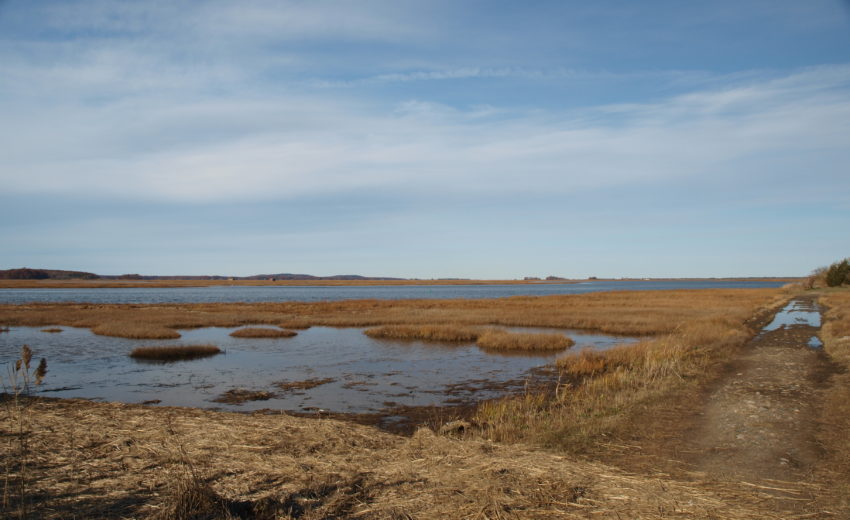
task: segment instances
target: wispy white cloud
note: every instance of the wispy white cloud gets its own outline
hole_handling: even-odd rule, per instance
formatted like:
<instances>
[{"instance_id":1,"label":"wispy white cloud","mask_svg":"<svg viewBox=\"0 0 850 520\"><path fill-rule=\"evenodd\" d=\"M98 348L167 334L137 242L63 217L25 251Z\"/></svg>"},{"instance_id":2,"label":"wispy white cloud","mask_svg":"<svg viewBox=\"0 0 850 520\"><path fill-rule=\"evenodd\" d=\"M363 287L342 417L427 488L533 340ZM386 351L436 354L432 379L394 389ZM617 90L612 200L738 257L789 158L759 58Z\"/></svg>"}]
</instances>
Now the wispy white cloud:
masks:
<instances>
[{"instance_id":1,"label":"wispy white cloud","mask_svg":"<svg viewBox=\"0 0 850 520\"><path fill-rule=\"evenodd\" d=\"M734 159L761 160L762 171L737 171L741 175L770 175L770 168L782 166L773 156L821 149L846 154L846 136L850 134L850 99L845 88L850 79L850 66L807 69L786 77L729 88L692 93L653 103L598 107L558 113L503 111L491 108L465 110L422 101L377 108L312 95L281 95L254 99L206 97L192 102L149 96L96 106L63 103L59 106L27 107L2 120L0 134L11 150L0 159L4 189L19 193L49 191L173 200L270 199L357 189L370 189L506 193L519 192L568 193L572 190L711 174L719 168L735 174Z\"/></svg>"}]
</instances>

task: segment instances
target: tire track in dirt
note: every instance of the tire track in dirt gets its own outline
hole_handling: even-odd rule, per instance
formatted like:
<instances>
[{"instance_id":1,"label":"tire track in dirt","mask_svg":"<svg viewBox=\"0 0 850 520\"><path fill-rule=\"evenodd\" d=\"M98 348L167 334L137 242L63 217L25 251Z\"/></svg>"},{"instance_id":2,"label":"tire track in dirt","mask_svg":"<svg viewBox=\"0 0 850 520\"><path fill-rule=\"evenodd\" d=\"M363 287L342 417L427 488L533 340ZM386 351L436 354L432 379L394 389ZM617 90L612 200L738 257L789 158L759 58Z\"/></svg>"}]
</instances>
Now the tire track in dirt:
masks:
<instances>
[{"instance_id":1,"label":"tire track in dirt","mask_svg":"<svg viewBox=\"0 0 850 520\"><path fill-rule=\"evenodd\" d=\"M689 465L709 479L740 482L742 486L754 487L776 497L778 508L798 509L792 503L810 501L806 485L814 481L818 464L825 453L817 438L822 397L836 368L822 349L809 345L820 329L819 309L813 297L796 297L785 309L794 309L788 316L816 313L815 326L794 319L774 330L765 330L753 339L740 357L734 361L729 376L718 385L708 397L700 419L686 441Z\"/></svg>"}]
</instances>

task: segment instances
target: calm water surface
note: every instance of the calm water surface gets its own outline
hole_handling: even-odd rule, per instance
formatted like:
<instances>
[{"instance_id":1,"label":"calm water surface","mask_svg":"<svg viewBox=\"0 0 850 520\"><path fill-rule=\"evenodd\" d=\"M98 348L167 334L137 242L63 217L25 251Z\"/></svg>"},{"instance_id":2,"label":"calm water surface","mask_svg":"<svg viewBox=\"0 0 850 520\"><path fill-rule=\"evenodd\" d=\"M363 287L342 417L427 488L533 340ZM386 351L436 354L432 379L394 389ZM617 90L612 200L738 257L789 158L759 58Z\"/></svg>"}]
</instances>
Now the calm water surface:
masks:
<instances>
[{"instance_id":1,"label":"calm water surface","mask_svg":"<svg viewBox=\"0 0 850 520\"><path fill-rule=\"evenodd\" d=\"M62 327L63 332L51 334L32 327L14 327L10 332L0 334L0 362L4 366L16 359L22 345L29 344L37 358L47 357L49 373L39 393L46 396L90 398L131 403L158 400L164 405L189 406L233 410L276 409L294 411L324 410L347 413L373 413L397 406L446 405L460 399L469 402L495 397L509 390L502 383L509 381L520 390L531 370L551 362L560 354L506 355L487 353L470 344L446 344L372 339L364 335L361 329L316 327L302 331L294 338L250 339L229 337L232 328L207 328L182 331L180 340L136 340L98 336L85 329ZM147 345L178 345L214 343L227 352L211 358L162 364L135 361L127 355L135 347ZM561 330L577 341L571 352L586 348L605 349L634 339ZM233 387L273 392L276 398L235 405L212 402L216 397ZM310 378L333 378L333 382L309 390L283 391L274 383L300 381Z\"/></svg>"},{"instance_id":2,"label":"calm water surface","mask_svg":"<svg viewBox=\"0 0 850 520\"><path fill-rule=\"evenodd\" d=\"M695 281L605 281L570 284L467 285L395 286L223 286L164 288L0 289L0 304L18 304L36 302L68 302L149 304L154 303L200 303L233 302L332 301L352 299L415 299L494 298L524 295L539 296L558 294L576 294L592 292L622 290L660 290L726 288L771 288L783 286L785 282L755 281L727 281L699 280Z\"/></svg>"}]
</instances>

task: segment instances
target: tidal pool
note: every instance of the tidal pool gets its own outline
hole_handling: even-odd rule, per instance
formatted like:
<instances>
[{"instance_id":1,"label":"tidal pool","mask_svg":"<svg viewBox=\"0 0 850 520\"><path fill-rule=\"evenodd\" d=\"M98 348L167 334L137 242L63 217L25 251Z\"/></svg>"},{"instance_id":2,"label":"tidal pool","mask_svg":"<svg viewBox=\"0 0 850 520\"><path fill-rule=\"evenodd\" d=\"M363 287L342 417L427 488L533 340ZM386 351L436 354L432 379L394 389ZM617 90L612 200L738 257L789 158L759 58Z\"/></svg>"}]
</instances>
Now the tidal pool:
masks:
<instances>
[{"instance_id":1,"label":"tidal pool","mask_svg":"<svg viewBox=\"0 0 850 520\"><path fill-rule=\"evenodd\" d=\"M315 327L300 331L294 338L250 339L229 337L234 328L206 328L180 331L183 337L176 340L134 340L93 335L88 329L64 327L61 333L44 333L41 328L15 327L0 336L0 363L7 365L16 359L22 345L30 345L36 358L47 357L48 375L38 391L43 396L84 398L132 403L155 402L162 405L201 407L238 411L268 409L298 412L324 411L338 413L383 413L401 407L440 406L492 398L514 390L521 390L533 371L552 362L560 353L499 354L481 351L472 343L454 344L374 339L365 336L360 328ZM163 363L140 362L128 357L130 351L138 346L215 344L226 352L206 359ZM578 352L584 348L605 349L617 344L630 343L637 339L559 329L577 342L568 352ZM213 402L217 397L234 388L270 392L271 399L232 404ZM307 380L326 381L311 388L281 388L277 383L293 383ZM552 329L522 329L532 331L548 331Z\"/></svg>"}]
</instances>

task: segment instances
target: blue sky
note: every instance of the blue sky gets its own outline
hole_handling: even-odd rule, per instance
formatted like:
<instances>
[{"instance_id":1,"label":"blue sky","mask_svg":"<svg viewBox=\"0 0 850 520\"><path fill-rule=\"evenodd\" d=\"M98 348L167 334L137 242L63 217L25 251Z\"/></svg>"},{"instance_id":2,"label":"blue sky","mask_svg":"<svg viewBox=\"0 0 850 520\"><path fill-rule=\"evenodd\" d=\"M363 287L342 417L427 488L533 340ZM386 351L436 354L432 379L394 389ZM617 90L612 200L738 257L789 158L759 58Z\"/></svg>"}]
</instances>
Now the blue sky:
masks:
<instances>
[{"instance_id":1,"label":"blue sky","mask_svg":"<svg viewBox=\"0 0 850 520\"><path fill-rule=\"evenodd\" d=\"M108 1L0 1L0 269L22 266L84 270L107 274L247 274L283 272L411 277L511 278L553 275L572 277L803 275L850 252L850 4L838 1L645 1L641 2L373 1L112 2Z\"/></svg>"}]
</instances>

